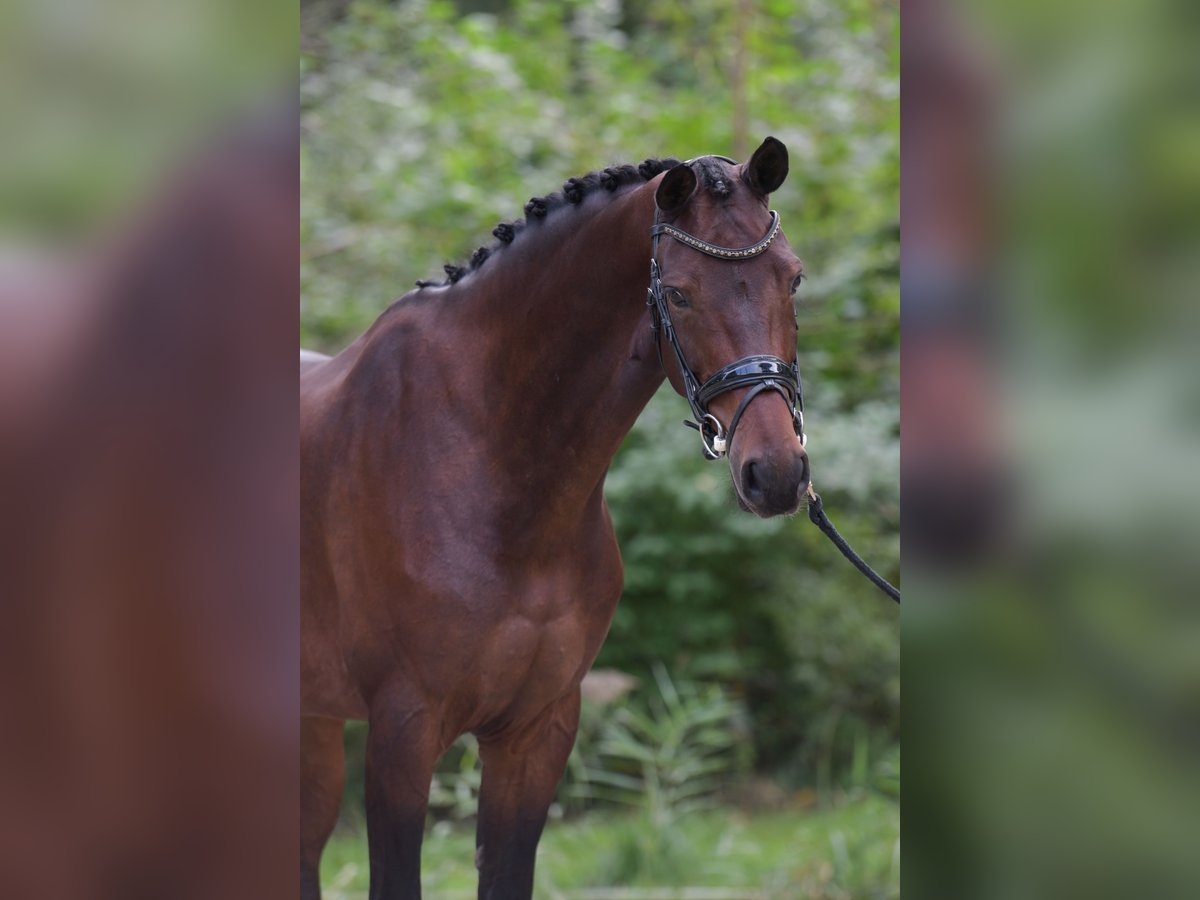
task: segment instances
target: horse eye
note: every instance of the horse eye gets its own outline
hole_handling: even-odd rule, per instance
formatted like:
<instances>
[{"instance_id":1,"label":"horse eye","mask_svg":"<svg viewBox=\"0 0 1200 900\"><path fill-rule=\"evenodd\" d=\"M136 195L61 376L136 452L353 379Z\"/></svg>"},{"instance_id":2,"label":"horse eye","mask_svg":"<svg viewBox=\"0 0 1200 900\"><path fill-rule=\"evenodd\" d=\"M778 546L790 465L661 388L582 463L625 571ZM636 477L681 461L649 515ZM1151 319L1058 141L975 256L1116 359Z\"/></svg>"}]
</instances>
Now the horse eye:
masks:
<instances>
[{"instance_id":1,"label":"horse eye","mask_svg":"<svg viewBox=\"0 0 1200 900\"><path fill-rule=\"evenodd\" d=\"M804 274L799 274L794 279L790 288L790 293L794 296L797 292L804 278Z\"/></svg>"},{"instance_id":2,"label":"horse eye","mask_svg":"<svg viewBox=\"0 0 1200 900\"><path fill-rule=\"evenodd\" d=\"M685 308L690 306L689 302L684 294L680 291L673 288L668 288L667 295L672 304L681 308Z\"/></svg>"}]
</instances>

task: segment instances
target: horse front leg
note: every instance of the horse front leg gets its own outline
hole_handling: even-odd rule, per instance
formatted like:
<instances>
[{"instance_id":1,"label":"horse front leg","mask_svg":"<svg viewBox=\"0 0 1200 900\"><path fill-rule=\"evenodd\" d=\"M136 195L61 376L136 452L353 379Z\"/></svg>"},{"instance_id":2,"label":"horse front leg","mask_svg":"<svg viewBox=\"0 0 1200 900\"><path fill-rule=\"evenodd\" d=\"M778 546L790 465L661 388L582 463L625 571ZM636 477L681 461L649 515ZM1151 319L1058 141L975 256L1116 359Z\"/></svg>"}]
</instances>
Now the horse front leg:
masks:
<instances>
[{"instance_id":1,"label":"horse front leg","mask_svg":"<svg viewBox=\"0 0 1200 900\"><path fill-rule=\"evenodd\" d=\"M420 857L432 773L440 751L431 716L423 706L384 696L374 703L370 712L365 774L365 800L370 868L370 900L420 900Z\"/></svg>"},{"instance_id":2,"label":"horse front leg","mask_svg":"<svg viewBox=\"0 0 1200 900\"><path fill-rule=\"evenodd\" d=\"M300 874L301 900L320 900L319 865L322 851L337 821L344 782L344 721L313 717L301 717Z\"/></svg>"},{"instance_id":3,"label":"horse front leg","mask_svg":"<svg viewBox=\"0 0 1200 900\"><path fill-rule=\"evenodd\" d=\"M530 725L516 732L480 739L480 752L483 768L477 832L476 862L480 875L478 897L482 900L529 900L532 894L536 850L556 788L564 770L575 739L579 718L580 696L577 686L571 693L552 706Z\"/></svg>"}]
</instances>

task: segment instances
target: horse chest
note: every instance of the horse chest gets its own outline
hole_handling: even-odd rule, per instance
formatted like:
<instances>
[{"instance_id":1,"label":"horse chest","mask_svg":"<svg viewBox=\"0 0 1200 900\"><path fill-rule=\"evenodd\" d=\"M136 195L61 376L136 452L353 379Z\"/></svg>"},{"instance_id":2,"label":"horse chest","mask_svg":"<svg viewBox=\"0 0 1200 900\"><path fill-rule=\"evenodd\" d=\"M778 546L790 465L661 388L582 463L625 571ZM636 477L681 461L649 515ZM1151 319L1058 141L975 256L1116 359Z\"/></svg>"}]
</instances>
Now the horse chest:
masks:
<instances>
[{"instance_id":1,"label":"horse chest","mask_svg":"<svg viewBox=\"0 0 1200 900\"><path fill-rule=\"evenodd\" d=\"M447 700L461 711L464 727L473 728L495 723L501 725L516 724L533 717L577 685L590 666L604 638L619 594L610 587L606 592L565 594L530 590L506 600L507 612L490 619L485 617L466 641L471 645L470 664L460 669L457 688Z\"/></svg>"}]
</instances>

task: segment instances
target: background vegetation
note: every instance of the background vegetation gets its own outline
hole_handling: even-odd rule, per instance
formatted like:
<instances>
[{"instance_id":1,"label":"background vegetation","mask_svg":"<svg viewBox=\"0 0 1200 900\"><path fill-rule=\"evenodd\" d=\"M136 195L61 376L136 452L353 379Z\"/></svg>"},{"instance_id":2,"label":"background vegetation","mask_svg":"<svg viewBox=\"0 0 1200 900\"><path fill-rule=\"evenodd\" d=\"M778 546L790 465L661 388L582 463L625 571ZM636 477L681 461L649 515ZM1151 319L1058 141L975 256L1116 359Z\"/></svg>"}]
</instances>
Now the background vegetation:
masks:
<instances>
[{"instance_id":1,"label":"background vegetation","mask_svg":"<svg viewBox=\"0 0 1200 900\"><path fill-rule=\"evenodd\" d=\"M365 328L392 299L488 242L494 223L518 215L526 200L588 170L654 156L720 153L743 157L768 133L789 145L792 175L772 201L810 274L801 291L800 352L815 481L843 532L890 578L898 577L899 118L899 8L876 0L695 0L567 0L360 0L306 4L302 18L302 329L305 346L335 352ZM618 703L593 711L560 801L562 814L633 829L644 839L686 798L663 799L658 767L677 763L633 757L675 733L677 757L713 762L694 798L724 805L670 829L683 842L642 861L684 860L708 829L724 833L733 807L776 806L776 816L870 801L871 819L885 815L869 884L846 889L832 876L804 896L890 896L899 883L888 862L898 833L899 641L897 616L803 518L763 522L736 511L724 467L701 461L693 434L679 426L686 405L666 388L648 408L614 462L606 487L627 568L625 595L598 664L636 675L641 687ZM470 808L471 750L465 743L443 763L444 786L464 813ZM653 883L630 859L607 883ZM774 876L794 885L813 875L785 860ZM681 722L662 691L666 683L690 704ZM362 793L352 770L348 816ZM834 847L825 840L821 856L833 867ZM453 799L439 815L455 819ZM754 873L775 871L765 859Z\"/></svg>"}]
</instances>

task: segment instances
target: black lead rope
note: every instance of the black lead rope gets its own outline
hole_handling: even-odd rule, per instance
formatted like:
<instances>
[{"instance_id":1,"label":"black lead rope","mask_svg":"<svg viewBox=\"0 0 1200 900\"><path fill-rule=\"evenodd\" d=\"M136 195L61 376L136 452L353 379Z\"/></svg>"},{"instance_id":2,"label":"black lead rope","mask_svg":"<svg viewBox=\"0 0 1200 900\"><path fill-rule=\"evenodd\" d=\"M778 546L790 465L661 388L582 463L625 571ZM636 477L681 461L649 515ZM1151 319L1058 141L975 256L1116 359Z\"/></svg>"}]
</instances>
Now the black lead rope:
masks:
<instances>
[{"instance_id":1,"label":"black lead rope","mask_svg":"<svg viewBox=\"0 0 1200 900\"><path fill-rule=\"evenodd\" d=\"M837 548L855 567L881 590L898 604L900 603L900 592L871 568L849 545L842 537L824 512L822 499L809 484L808 495L809 499L808 512L809 518L830 540Z\"/></svg>"}]
</instances>

